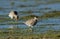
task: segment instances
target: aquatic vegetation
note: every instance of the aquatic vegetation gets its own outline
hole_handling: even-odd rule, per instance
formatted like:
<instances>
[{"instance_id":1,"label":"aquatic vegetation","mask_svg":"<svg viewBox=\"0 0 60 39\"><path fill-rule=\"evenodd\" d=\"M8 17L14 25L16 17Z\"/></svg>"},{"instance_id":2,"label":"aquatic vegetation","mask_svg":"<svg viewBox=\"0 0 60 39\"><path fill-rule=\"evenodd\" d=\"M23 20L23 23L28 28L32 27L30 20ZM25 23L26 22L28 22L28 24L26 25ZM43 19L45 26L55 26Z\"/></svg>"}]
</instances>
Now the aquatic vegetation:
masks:
<instances>
[{"instance_id":1,"label":"aquatic vegetation","mask_svg":"<svg viewBox=\"0 0 60 39\"><path fill-rule=\"evenodd\" d=\"M16 25L21 24L23 23L14 22L10 22L4 23L4 21L1 21L0 25Z\"/></svg>"},{"instance_id":2,"label":"aquatic vegetation","mask_svg":"<svg viewBox=\"0 0 60 39\"><path fill-rule=\"evenodd\" d=\"M60 38L60 31L53 31L53 30L48 30L48 31L46 31L45 33L36 34L36 33L35 34L32 34L32 33L28 34L28 32L25 33L24 32L21 32L22 29L20 29L19 33L12 29L12 31L11 32L8 32L8 35L7 32L4 32L4 33L0 32L0 38L2 38L3 36L4 38L11 37L11 38L15 38L15 39L42 39L45 38L45 39L57 39L57 38L59 39ZM6 37L4 37L5 35ZM11 33L12 32L12 33ZM10 34L9 33L10 33Z\"/></svg>"},{"instance_id":3,"label":"aquatic vegetation","mask_svg":"<svg viewBox=\"0 0 60 39\"><path fill-rule=\"evenodd\" d=\"M60 25L60 24L44 24L42 25L39 26L49 26Z\"/></svg>"},{"instance_id":4,"label":"aquatic vegetation","mask_svg":"<svg viewBox=\"0 0 60 39\"><path fill-rule=\"evenodd\" d=\"M60 17L60 11L53 11L49 13L47 13L45 14L40 17L41 18L45 19L46 18L55 18Z\"/></svg>"},{"instance_id":5,"label":"aquatic vegetation","mask_svg":"<svg viewBox=\"0 0 60 39\"><path fill-rule=\"evenodd\" d=\"M39 17L38 14L41 14L40 10L39 9L40 8L41 10L43 11L43 10L50 10L50 8L49 9L50 5L47 5L47 4L51 4L52 3L54 5L53 3L57 3L57 2L60 2L60 0L52 0L51 2L50 0L10 0L10 1L5 0L4 4L3 1L1 0L2 1L2 5L1 5L2 7L0 7L1 12L4 12L2 14L4 15L0 15L0 26L4 26L5 27L5 26L10 26L11 25L13 26L13 28L2 28L2 29L0 29L0 39L60 39L60 30L59 31L57 31L56 30L55 31L50 26L53 26L53 27L58 25L60 25L60 24L42 24L42 25L39 25L41 22L40 22L41 20L44 20L45 23L45 19L52 18L54 19L54 18L58 18L59 17L60 20L60 11L51 11L52 12L42 13L43 15L42 16L41 15ZM35 17L35 16L38 17L39 19L41 19L41 20L39 20L39 22L38 22L39 24L38 25L36 25L37 27L34 27L32 31L29 29L28 28L22 28L20 26L23 26L23 24L22 23L20 23L20 20L21 22L24 22L24 21L32 18ZM19 16L21 15L21 16L18 21L15 21L15 20L11 19L7 15L5 15L5 13L7 14L10 11L12 7L13 8L13 10L21 11L21 12L19 12ZM49 29L51 29L51 30L48 30L43 32L43 29L45 29L47 25L49 27ZM49 6L49 7L46 7L46 8L41 8L41 7L46 5ZM29 3L29 2L33 2L33 3ZM23 11L27 9L27 11ZM32 7L33 9L30 9ZM32 15L32 14L35 14L35 15ZM19 5L21 3L21 5ZM17 25L17 26L14 26ZM12 2L10 3L10 2ZM36 3L34 4L34 3ZM48 3L46 4L46 3ZM15 4L17 4L15 5ZM41 5L43 5L41 6ZM34 9L36 9L34 10ZM48 22L50 22L48 21ZM20 25L20 24L22 24ZM20 1L20 2L19 1ZM17 6L18 5L18 6ZM27 9L28 8L28 9ZM42 10L43 9L43 10ZM4 13L5 12L5 13ZM4 14L3 14L4 13ZM22 15L21 14L22 14ZM59 21L59 20L58 20ZM24 25L25 26L25 25Z\"/></svg>"},{"instance_id":6,"label":"aquatic vegetation","mask_svg":"<svg viewBox=\"0 0 60 39\"><path fill-rule=\"evenodd\" d=\"M44 7L46 8L42 8L39 10L50 10L52 8Z\"/></svg>"},{"instance_id":7,"label":"aquatic vegetation","mask_svg":"<svg viewBox=\"0 0 60 39\"><path fill-rule=\"evenodd\" d=\"M60 3L60 0L50 0L52 1L48 1L47 4L59 3Z\"/></svg>"},{"instance_id":8,"label":"aquatic vegetation","mask_svg":"<svg viewBox=\"0 0 60 39\"><path fill-rule=\"evenodd\" d=\"M34 17L38 17L39 19L43 19L54 18L60 17L60 11L51 11L53 12L49 12L41 16L32 15L20 17L19 20L26 20L30 19ZM12 21L12 19L8 18L7 15L0 15L0 22ZM13 23L8 23L11 24L20 24L15 22Z\"/></svg>"},{"instance_id":9,"label":"aquatic vegetation","mask_svg":"<svg viewBox=\"0 0 60 39\"><path fill-rule=\"evenodd\" d=\"M0 7L0 11L1 10L4 8Z\"/></svg>"},{"instance_id":10,"label":"aquatic vegetation","mask_svg":"<svg viewBox=\"0 0 60 39\"><path fill-rule=\"evenodd\" d=\"M8 8L0 7L0 10L4 12L4 10L9 9L11 8Z\"/></svg>"},{"instance_id":11,"label":"aquatic vegetation","mask_svg":"<svg viewBox=\"0 0 60 39\"><path fill-rule=\"evenodd\" d=\"M17 7L23 8L28 7L35 7L37 5L18 5Z\"/></svg>"},{"instance_id":12,"label":"aquatic vegetation","mask_svg":"<svg viewBox=\"0 0 60 39\"><path fill-rule=\"evenodd\" d=\"M27 20L34 17L38 17L39 19L47 19L47 18L57 18L57 17L60 17L60 11L52 11L52 12L49 12L41 16L36 16L36 15L23 16L23 17L19 18L19 20ZM0 22L4 22L4 21L12 21L12 19L9 18L6 18L7 17L7 15L0 15ZM2 17L2 16L4 16ZM3 18L3 17L5 17ZM11 23L11 24L13 24ZM9 24L10 24L10 23ZM18 23L17 24L18 24Z\"/></svg>"},{"instance_id":13,"label":"aquatic vegetation","mask_svg":"<svg viewBox=\"0 0 60 39\"><path fill-rule=\"evenodd\" d=\"M22 7L20 8L24 7L28 7L25 5L21 5L17 7Z\"/></svg>"},{"instance_id":14,"label":"aquatic vegetation","mask_svg":"<svg viewBox=\"0 0 60 39\"><path fill-rule=\"evenodd\" d=\"M18 13L28 14L32 14L34 12L30 10L26 11L21 11Z\"/></svg>"},{"instance_id":15,"label":"aquatic vegetation","mask_svg":"<svg viewBox=\"0 0 60 39\"><path fill-rule=\"evenodd\" d=\"M27 0L21 0L19 1L25 2L29 1Z\"/></svg>"},{"instance_id":16,"label":"aquatic vegetation","mask_svg":"<svg viewBox=\"0 0 60 39\"><path fill-rule=\"evenodd\" d=\"M7 18L3 17L5 18L1 17L0 18L0 23L3 22L7 21L11 21L11 19Z\"/></svg>"},{"instance_id":17,"label":"aquatic vegetation","mask_svg":"<svg viewBox=\"0 0 60 39\"><path fill-rule=\"evenodd\" d=\"M30 19L34 17L39 17L35 15L28 15L30 16L25 16L20 19L25 20Z\"/></svg>"},{"instance_id":18,"label":"aquatic vegetation","mask_svg":"<svg viewBox=\"0 0 60 39\"><path fill-rule=\"evenodd\" d=\"M11 6L13 6L15 3L16 2L11 2Z\"/></svg>"},{"instance_id":19,"label":"aquatic vegetation","mask_svg":"<svg viewBox=\"0 0 60 39\"><path fill-rule=\"evenodd\" d=\"M6 24L11 25L17 25L22 23L14 22L10 22Z\"/></svg>"}]
</instances>

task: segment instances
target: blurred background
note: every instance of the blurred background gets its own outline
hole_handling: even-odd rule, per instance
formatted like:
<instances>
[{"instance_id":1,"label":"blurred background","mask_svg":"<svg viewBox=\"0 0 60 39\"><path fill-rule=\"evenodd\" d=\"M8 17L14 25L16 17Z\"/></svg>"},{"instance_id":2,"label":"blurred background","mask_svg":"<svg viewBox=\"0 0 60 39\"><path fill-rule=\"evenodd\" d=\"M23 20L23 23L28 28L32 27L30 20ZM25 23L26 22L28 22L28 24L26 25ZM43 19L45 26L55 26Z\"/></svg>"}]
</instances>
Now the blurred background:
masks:
<instances>
[{"instance_id":1,"label":"blurred background","mask_svg":"<svg viewBox=\"0 0 60 39\"><path fill-rule=\"evenodd\" d=\"M0 0L0 39L59 39L60 37L60 0ZM38 23L33 27L32 31L28 29L30 28L26 27L28 26L23 23L21 22L25 22L27 20L32 18L32 17L36 16L40 19L39 20ZM13 20L8 17L8 13L9 14L11 10L17 11L19 15L19 20L17 21Z\"/></svg>"}]
</instances>

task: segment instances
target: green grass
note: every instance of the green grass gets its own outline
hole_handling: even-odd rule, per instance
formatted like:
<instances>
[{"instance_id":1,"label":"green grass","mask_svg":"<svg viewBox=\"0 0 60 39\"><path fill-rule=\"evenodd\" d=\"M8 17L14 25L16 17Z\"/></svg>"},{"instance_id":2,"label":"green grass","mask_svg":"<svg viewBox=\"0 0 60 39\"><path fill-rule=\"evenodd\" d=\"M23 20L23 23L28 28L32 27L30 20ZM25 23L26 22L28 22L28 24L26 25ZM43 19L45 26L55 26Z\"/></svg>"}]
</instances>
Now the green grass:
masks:
<instances>
[{"instance_id":1,"label":"green grass","mask_svg":"<svg viewBox=\"0 0 60 39\"><path fill-rule=\"evenodd\" d=\"M60 31L56 31L50 30L46 31L45 33L33 34L32 33L28 34L30 32L26 32L26 34L24 30L24 32L21 32L22 29L21 28L19 32L16 32L16 30L11 29L9 30L13 30L9 32L5 32L1 31L0 34L0 39L3 37L5 37L2 39L5 39L9 37L11 38L20 39L44 39L42 38L49 39L59 39L60 37Z\"/></svg>"}]
</instances>

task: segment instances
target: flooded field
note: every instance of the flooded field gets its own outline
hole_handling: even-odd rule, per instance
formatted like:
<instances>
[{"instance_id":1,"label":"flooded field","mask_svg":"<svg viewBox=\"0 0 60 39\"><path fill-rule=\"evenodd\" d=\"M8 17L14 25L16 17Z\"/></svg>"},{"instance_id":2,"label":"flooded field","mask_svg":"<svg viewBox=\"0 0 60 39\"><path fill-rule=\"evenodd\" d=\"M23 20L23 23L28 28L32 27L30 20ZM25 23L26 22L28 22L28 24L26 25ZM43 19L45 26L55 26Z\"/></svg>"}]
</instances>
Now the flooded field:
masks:
<instances>
[{"instance_id":1,"label":"flooded field","mask_svg":"<svg viewBox=\"0 0 60 39\"><path fill-rule=\"evenodd\" d=\"M0 0L0 39L60 39L60 0ZM23 23L24 22L29 19L34 18L32 17L37 16L39 19L37 23L32 29L31 31L28 27L28 26ZM17 21L14 20L9 18L8 14L9 14L11 10L17 11L19 16L19 20Z\"/></svg>"}]
</instances>

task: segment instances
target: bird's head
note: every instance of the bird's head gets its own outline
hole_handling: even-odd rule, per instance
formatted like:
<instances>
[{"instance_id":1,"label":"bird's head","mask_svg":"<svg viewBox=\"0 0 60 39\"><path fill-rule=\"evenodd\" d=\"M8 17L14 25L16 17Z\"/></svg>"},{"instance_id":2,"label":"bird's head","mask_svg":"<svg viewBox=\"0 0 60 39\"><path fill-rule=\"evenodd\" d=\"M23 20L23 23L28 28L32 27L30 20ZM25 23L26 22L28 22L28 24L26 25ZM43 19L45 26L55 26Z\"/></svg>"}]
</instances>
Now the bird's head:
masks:
<instances>
[{"instance_id":1,"label":"bird's head","mask_svg":"<svg viewBox=\"0 0 60 39\"><path fill-rule=\"evenodd\" d=\"M36 20L38 20L38 18L36 17L33 18Z\"/></svg>"}]
</instances>

